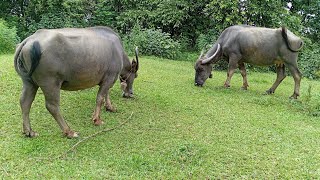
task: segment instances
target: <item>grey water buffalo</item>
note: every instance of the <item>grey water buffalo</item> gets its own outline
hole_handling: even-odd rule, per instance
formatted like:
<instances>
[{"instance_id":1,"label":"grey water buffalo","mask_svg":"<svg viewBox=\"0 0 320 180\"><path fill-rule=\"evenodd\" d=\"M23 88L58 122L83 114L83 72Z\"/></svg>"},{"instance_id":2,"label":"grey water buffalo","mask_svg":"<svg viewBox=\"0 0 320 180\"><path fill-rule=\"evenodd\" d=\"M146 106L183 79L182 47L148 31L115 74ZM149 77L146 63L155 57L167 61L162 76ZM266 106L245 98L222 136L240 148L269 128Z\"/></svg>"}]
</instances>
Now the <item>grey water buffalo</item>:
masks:
<instances>
[{"instance_id":1,"label":"grey water buffalo","mask_svg":"<svg viewBox=\"0 0 320 180\"><path fill-rule=\"evenodd\" d=\"M112 105L109 96L109 90L114 84L119 77L124 97L132 97L133 93L132 89L134 80L137 76L137 72L139 67L138 53L136 48L136 60L130 61L123 48L120 37L111 29L107 27L93 27L89 28L42 29L37 31L32 35L27 38L17 47L14 58L15 69L21 78L23 83L22 93L20 100L23 122L23 131L26 136L33 137L38 134L32 130L29 115L30 109L39 86L43 92L45 99L45 104L47 109L57 122L66 137L70 138L79 136L77 132L72 131L65 121L60 112L60 89L64 90L73 91L89 88L98 85L100 86L96 98L96 106L94 111L92 120L95 125L101 125L103 122L100 118L101 107L105 99L105 104L106 110L113 111L115 110Z\"/></svg>"},{"instance_id":2,"label":"grey water buffalo","mask_svg":"<svg viewBox=\"0 0 320 180\"><path fill-rule=\"evenodd\" d=\"M296 99L299 95L300 84L301 78L301 74L297 66L298 51L303 47L303 41L298 37L284 27L276 29L265 28L242 25L236 26L232 26L224 30L216 42L205 55L201 54L195 65L195 85L202 86L208 77L210 77L213 65L220 59L227 59L229 63L228 66L227 78L224 85L226 87L230 87L230 81L236 68L238 67L243 78L243 84L242 88L246 90L248 86L245 67L244 63L247 63L261 66L276 65L277 78L273 85L265 92L268 94L273 94L278 86L286 76L285 73L285 67L287 67L293 76L295 84L294 88L294 92L291 97Z\"/></svg>"}]
</instances>

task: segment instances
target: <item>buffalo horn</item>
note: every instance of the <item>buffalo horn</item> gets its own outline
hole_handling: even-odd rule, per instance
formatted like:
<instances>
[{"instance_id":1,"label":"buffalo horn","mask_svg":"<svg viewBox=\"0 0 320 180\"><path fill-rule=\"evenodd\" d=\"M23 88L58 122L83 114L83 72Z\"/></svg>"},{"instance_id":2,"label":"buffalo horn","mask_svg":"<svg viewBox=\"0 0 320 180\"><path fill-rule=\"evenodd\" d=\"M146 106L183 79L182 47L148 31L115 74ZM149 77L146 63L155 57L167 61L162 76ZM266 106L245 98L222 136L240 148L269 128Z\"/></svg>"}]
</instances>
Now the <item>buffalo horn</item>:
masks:
<instances>
[{"instance_id":1,"label":"buffalo horn","mask_svg":"<svg viewBox=\"0 0 320 180\"><path fill-rule=\"evenodd\" d=\"M202 49L201 53L198 59L199 59L203 56L204 50Z\"/></svg>"},{"instance_id":2,"label":"buffalo horn","mask_svg":"<svg viewBox=\"0 0 320 180\"><path fill-rule=\"evenodd\" d=\"M203 60L202 59L202 64L206 64L207 63L216 56L220 49L220 45L219 43L216 51L212 56L211 56Z\"/></svg>"}]
</instances>

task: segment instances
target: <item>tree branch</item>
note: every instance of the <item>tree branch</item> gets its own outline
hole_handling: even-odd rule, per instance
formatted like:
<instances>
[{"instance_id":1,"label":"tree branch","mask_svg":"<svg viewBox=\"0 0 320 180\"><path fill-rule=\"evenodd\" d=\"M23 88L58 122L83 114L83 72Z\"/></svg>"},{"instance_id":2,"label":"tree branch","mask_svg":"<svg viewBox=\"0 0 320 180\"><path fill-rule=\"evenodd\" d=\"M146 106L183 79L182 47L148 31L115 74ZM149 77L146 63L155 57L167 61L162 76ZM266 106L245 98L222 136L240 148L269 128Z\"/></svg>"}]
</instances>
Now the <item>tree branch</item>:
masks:
<instances>
[{"instance_id":1,"label":"tree branch","mask_svg":"<svg viewBox=\"0 0 320 180\"><path fill-rule=\"evenodd\" d=\"M123 122L117 126L112 128L106 129L101 130L95 133L83 138L83 139L79 141L70 148L65 152L58 157L59 158L64 157L70 152L75 150L79 145L83 143L89 139L94 137L104 132L107 132L112 131L118 128L119 128L127 123L128 123L131 118L133 114L133 111L129 117L128 117L126 121Z\"/></svg>"}]
</instances>

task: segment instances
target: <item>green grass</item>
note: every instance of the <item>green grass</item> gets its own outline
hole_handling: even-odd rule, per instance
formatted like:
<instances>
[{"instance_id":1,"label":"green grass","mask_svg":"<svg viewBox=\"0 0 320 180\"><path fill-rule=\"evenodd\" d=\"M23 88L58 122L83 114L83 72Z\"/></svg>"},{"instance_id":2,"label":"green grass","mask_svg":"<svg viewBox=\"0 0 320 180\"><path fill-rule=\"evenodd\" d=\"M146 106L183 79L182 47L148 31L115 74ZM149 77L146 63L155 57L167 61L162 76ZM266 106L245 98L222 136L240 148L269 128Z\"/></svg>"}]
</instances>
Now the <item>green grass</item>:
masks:
<instances>
[{"instance_id":1,"label":"green grass","mask_svg":"<svg viewBox=\"0 0 320 180\"><path fill-rule=\"evenodd\" d=\"M19 102L21 82L13 67L13 55L0 55L0 62L0 160L0 179L7 179L151 179L241 179L308 179L320 177L320 82L303 79L301 86L301 96L297 102L288 98L293 92L293 77L287 77L279 87L274 95L262 95L262 93L272 85L276 75L254 72L248 73L249 91L240 90L242 77L239 73L235 74L230 89L222 88L227 72L213 72L214 78L208 80L203 88L195 87L193 83L194 77L193 62L172 61L150 57L141 58L140 74L134 83L136 99L122 99L119 83L116 83L111 92L112 103L118 108L116 113L102 112L101 116L106 123L98 128L92 124L91 117L95 103L96 88L73 92L61 91L61 110L66 120L73 130L80 132L81 137L77 139L68 139L63 136L56 122L45 108L43 94L39 91L31 111L31 121L33 129L39 133L38 137L32 139L22 136L22 123ZM102 133L82 143L64 158L57 158L83 138L101 130L114 127L128 119L132 113L132 116L127 124L113 131Z\"/></svg>"}]
</instances>

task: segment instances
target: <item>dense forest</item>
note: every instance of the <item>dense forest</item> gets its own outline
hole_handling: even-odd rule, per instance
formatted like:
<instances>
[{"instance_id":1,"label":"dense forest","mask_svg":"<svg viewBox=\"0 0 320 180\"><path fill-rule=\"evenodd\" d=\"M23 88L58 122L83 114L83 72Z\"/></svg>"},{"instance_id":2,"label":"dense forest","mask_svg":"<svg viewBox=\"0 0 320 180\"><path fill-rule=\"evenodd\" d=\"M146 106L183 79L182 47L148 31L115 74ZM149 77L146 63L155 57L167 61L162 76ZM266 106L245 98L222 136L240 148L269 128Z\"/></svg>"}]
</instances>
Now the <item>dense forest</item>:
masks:
<instances>
[{"instance_id":1,"label":"dense forest","mask_svg":"<svg viewBox=\"0 0 320 180\"><path fill-rule=\"evenodd\" d=\"M101 25L112 27L122 36L125 45L129 52L132 46L139 46L141 53L145 55L154 55L172 59L183 59L185 53L198 52L209 46L226 27L237 24L245 24L273 28L285 26L293 32L303 38L305 45L302 53L300 53L299 64L305 77L316 78L320 77L320 0L267 0L263 1L257 0L203 0L199 1L191 0L0 0L0 42L1 52L13 51L15 42L16 43L33 33L38 29L43 28L82 27ZM2 47L10 45L6 50Z\"/></svg>"}]
</instances>

